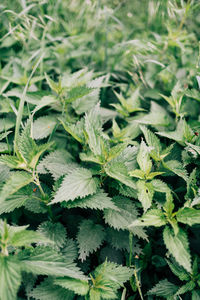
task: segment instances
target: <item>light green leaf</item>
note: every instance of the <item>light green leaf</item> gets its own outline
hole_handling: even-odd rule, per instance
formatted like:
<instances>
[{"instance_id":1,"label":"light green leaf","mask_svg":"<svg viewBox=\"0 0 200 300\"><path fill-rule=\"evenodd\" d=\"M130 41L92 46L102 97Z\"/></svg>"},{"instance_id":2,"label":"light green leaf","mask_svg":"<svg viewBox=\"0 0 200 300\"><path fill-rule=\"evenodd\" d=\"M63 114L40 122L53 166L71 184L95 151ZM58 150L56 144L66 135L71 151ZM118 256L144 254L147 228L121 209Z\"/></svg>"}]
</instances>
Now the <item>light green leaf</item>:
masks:
<instances>
[{"instance_id":1,"label":"light green leaf","mask_svg":"<svg viewBox=\"0 0 200 300\"><path fill-rule=\"evenodd\" d=\"M79 295L86 295L88 293L89 289L89 285L87 281L71 278L63 277L65 278L59 278L54 280L54 284L58 285L62 287L70 290L74 292Z\"/></svg>"},{"instance_id":2,"label":"light green leaf","mask_svg":"<svg viewBox=\"0 0 200 300\"><path fill-rule=\"evenodd\" d=\"M66 231L64 226L60 223L53 223L49 221L44 221L46 222L41 223L38 228L38 234L39 232L42 236L46 237L47 241L43 240L40 240L39 243L41 245L48 245L50 240L55 245L53 246L59 249L59 248L63 247L66 241Z\"/></svg>"},{"instance_id":3,"label":"light green leaf","mask_svg":"<svg viewBox=\"0 0 200 300\"><path fill-rule=\"evenodd\" d=\"M144 141L142 139L142 143L141 141L139 152L137 156L137 161L139 165L141 170L146 174L148 175L150 172L152 167L152 163L150 159L150 150L146 145Z\"/></svg>"},{"instance_id":4,"label":"light green leaf","mask_svg":"<svg viewBox=\"0 0 200 300\"><path fill-rule=\"evenodd\" d=\"M163 164L164 168L168 169L172 172L181 177L187 182L188 181L188 177L187 172L183 166L182 163L176 160L169 160L171 161L163 162Z\"/></svg>"},{"instance_id":5,"label":"light green leaf","mask_svg":"<svg viewBox=\"0 0 200 300\"><path fill-rule=\"evenodd\" d=\"M21 272L19 262L13 258L9 256L8 257L2 256L0 256L0 299L5 300L16 300L17 298L17 292L21 283Z\"/></svg>"},{"instance_id":6,"label":"light green leaf","mask_svg":"<svg viewBox=\"0 0 200 300\"><path fill-rule=\"evenodd\" d=\"M88 136L88 143L91 150L94 154L95 155L97 155L101 156L102 152L102 146L103 140L101 135L102 133L102 122L101 117L99 111L99 104L98 104L87 114L85 116L85 129Z\"/></svg>"},{"instance_id":7,"label":"light green leaf","mask_svg":"<svg viewBox=\"0 0 200 300\"><path fill-rule=\"evenodd\" d=\"M176 215L177 221L182 223L187 224L191 226L195 224L200 224L200 210L199 210L192 208L186 207L182 209L179 209Z\"/></svg>"},{"instance_id":8,"label":"light green leaf","mask_svg":"<svg viewBox=\"0 0 200 300\"><path fill-rule=\"evenodd\" d=\"M36 139L42 139L47 137L51 134L54 129L57 122L56 123L56 118L52 116L43 116L37 119L37 120L33 122L33 126L32 130L33 138Z\"/></svg>"},{"instance_id":9,"label":"light green leaf","mask_svg":"<svg viewBox=\"0 0 200 300\"><path fill-rule=\"evenodd\" d=\"M148 295L154 295L158 297L164 297L166 298L174 295L178 289L178 287L170 282L166 279L159 281L152 289L148 291Z\"/></svg>"},{"instance_id":10,"label":"light green leaf","mask_svg":"<svg viewBox=\"0 0 200 300\"><path fill-rule=\"evenodd\" d=\"M117 210L117 208L110 197L102 190L99 190L93 195L86 196L84 199L78 199L71 201L66 202L68 203L63 202L62 206L67 208L71 208L78 207L83 208L96 209L103 210L107 208L114 209L112 210Z\"/></svg>"},{"instance_id":11,"label":"light green leaf","mask_svg":"<svg viewBox=\"0 0 200 300\"><path fill-rule=\"evenodd\" d=\"M143 180L139 180L137 183L138 193L138 199L142 204L144 211L145 211L151 207L152 201L154 194L154 188L151 182L147 182Z\"/></svg>"},{"instance_id":12,"label":"light green leaf","mask_svg":"<svg viewBox=\"0 0 200 300\"><path fill-rule=\"evenodd\" d=\"M82 279L84 280L86 278L76 265L70 261L65 261L61 254L50 248L46 247L37 247L30 252L30 251L26 250L22 256L21 254L19 258L21 262L20 264L22 270L28 273L30 272L37 275L50 275L55 276L62 277L66 276L74 278Z\"/></svg>"},{"instance_id":13,"label":"light green leaf","mask_svg":"<svg viewBox=\"0 0 200 300\"><path fill-rule=\"evenodd\" d=\"M150 153L150 156L155 160L160 160L160 154L162 150L162 147L160 142L157 136L152 132L144 126L140 126L140 128L142 131L145 137L146 143L147 141L148 146L153 148Z\"/></svg>"},{"instance_id":14,"label":"light green leaf","mask_svg":"<svg viewBox=\"0 0 200 300\"><path fill-rule=\"evenodd\" d=\"M28 293L28 296L38 300L47 300L51 299L58 300L73 300L74 298L74 293L71 291L65 289L60 286L56 285L53 284L53 280L49 278L46 278L43 282L36 286L32 291Z\"/></svg>"},{"instance_id":15,"label":"light green leaf","mask_svg":"<svg viewBox=\"0 0 200 300\"><path fill-rule=\"evenodd\" d=\"M155 209L151 209L140 218L136 220L129 225L130 228L136 226L152 226L159 227L164 225L167 223L167 219L166 219L164 214L161 210Z\"/></svg>"},{"instance_id":16,"label":"light green leaf","mask_svg":"<svg viewBox=\"0 0 200 300\"><path fill-rule=\"evenodd\" d=\"M82 261L86 259L87 256L97 250L103 242L105 238L105 234L104 229L101 225L97 224L96 224L91 220L83 220L79 226L79 230L77 235L77 239L79 250L79 257Z\"/></svg>"},{"instance_id":17,"label":"light green leaf","mask_svg":"<svg viewBox=\"0 0 200 300\"><path fill-rule=\"evenodd\" d=\"M3 201L11 195L18 191L21 188L27 185L31 182L33 181L32 175L26 172L22 171L16 171L18 172L13 172L12 174L3 186L3 187L0 193L0 202Z\"/></svg>"},{"instance_id":18,"label":"light green leaf","mask_svg":"<svg viewBox=\"0 0 200 300\"><path fill-rule=\"evenodd\" d=\"M96 192L98 186L98 182L97 178L93 178L91 173L90 170L82 168L76 168L73 172L68 175L66 175L60 187L56 193L54 198L51 202L51 204L53 204L59 202L73 200L79 197L82 198L88 195L93 194Z\"/></svg>"},{"instance_id":19,"label":"light green leaf","mask_svg":"<svg viewBox=\"0 0 200 300\"><path fill-rule=\"evenodd\" d=\"M163 233L163 238L166 246L170 253L176 260L180 265L184 267L187 271L191 273L192 271L191 263L191 259L187 235L183 230L179 228L179 231L177 235L176 234L175 236L173 231L170 227L166 226Z\"/></svg>"}]
</instances>

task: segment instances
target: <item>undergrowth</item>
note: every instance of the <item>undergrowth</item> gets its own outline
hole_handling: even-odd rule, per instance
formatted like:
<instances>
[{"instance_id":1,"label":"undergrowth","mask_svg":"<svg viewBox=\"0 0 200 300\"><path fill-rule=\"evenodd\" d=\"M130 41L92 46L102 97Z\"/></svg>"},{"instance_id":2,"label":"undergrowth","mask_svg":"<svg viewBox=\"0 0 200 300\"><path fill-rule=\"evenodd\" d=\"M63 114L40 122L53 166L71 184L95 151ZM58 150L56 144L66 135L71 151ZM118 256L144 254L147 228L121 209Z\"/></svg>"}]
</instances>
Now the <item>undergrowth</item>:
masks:
<instances>
[{"instance_id":1,"label":"undergrowth","mask_svg":"<svg viewBox=\"0 0 200 300\"><path fill-rule=\"evenodd\" d=\"M200 254L200 116L200 76L199 69L200 58L199 43L200 8L199 1L167 0L124 0L86 0L59 1L51 0L2 0L0 6L0 161L0 300L50 300L97 300L106 299L135 300L139 299L200 300L200 276L199 272Z\"/></svg>"}]
</instances>

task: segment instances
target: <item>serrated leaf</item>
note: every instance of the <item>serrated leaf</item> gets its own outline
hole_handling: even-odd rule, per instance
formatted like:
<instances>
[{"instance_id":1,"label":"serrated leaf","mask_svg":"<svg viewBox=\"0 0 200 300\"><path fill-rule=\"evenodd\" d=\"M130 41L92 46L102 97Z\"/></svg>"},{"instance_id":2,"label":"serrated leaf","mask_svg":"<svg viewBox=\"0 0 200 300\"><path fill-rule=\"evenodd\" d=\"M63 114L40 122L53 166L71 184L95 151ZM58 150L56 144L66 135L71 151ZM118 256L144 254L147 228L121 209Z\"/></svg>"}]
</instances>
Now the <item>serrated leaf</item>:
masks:
<instances>
[{"instance_id":1,"label":"serrated leaf","mask_svg":"<svg viewBox=\"0 0 200 300\"><path fill-rule=\"evenodd\" d=\"M28 273L30 272L37 275L39 274L42 275L49 275L62 277L67 276L74 278L83 279L85 279L85 277L81 271L77 268L75 264L71 262L65 261L61 254L50 248L46 247L38 247L29 252L24 252L19 258L21 262L21 266L22 270Z\"/></svg>"},{"instance_id":2,"label":"serrated leaf","mask_svg":"<svg viewBox=\"0 0 200 300\"><path fill-rule=\"evenodd\" d=\"M152 167L152 163L150 159L150 152L149 148L148 148L143 140L142 139L142 143L141 141L139 152L137 156L137 161L140 168L144 173L148 175L150 172Z\"/></svg>"},{"instance_id":3,"label":"serrated leaf","mask_svg":"<svg viewBox=\"0 0 200 300\"><path fill-rule=\"evenodd\" d=\"M176 215L177 221L182 223L187 224L191 226L195 224L200 224L200 210L199 210L192 208L186 207L182 209L179 209Z\"/></svg>"},{"instance_id":4,"label":"serrated leaf","mask_svg":"<svg viewBox=\"0 0 200 300\"><path fill-rule=\"evenodd\" d=\"M60 119L60 121L64 128L72 137L78 141L78 142L83 144L85 142L84 129L85 123L83 118L82 118L75 124L64 122L64 121Z\"/></svg>"},{"instance_id":5,"label":"serrated leaf","mask_svg":"<svg viewBox=\"0 0 200 300\"><path fill-rule=\"evenodd\" d=\"M94 154L94 155L98 155L101 156L102 152L102 146L103 140L101 135L102 131L102 122L101 117L99 111L99 105L96 105L89 113L85 115L85 129L87 133L88 137L88 143L91 150Z\"/></svg>"},{"instance_id":6,"label":"serrated leaf","mask_svg":"<svg viewBox=\"0 0 200 300\"><path fill-rule=\"evenodd\" d=\"M179 264L185 268L188 272L192 272L191 263L191 259L187 235L183 230L179 228L179 231L177 235L174 235L174 231L167 226L166 226L163 233L163 238L166 246L170 253L176 260Z\"/></svg>"},{"instance_id":7,"label":"serrated leaf","mask_svg":"<svg viewBox=\"0 0 200 300\"><path fill-rule=\"evenodd\" d=\"M196 285L194 281L191 280L184 285L180 287L176 293L176 295L181 295L191 291L195 288Z\"/></svg>"},{"instance_id":8,"label":"serrated leaf","mask_svg":"<svg viewBox=\"0 0 200 300\"><path fill-rule=\"evenodd\" d=\"M186 142L190 142L194 135L191 129L188 124L187 124L185 120L181 119L179 122L175 131L157 132L159 135L170 139L175 141L182 145L185 145Z\"/></svg>"},{"instance_id":9,"label":"serrated leaf","mask_svg":"<svg viewBox=\"0 0 200 300\"><path fill-rule=\"evenodd\" d=\"M51 202L51 204L53 204L59 202L73 200L79 197L82 198L88 195L93 194L96 192L98 186L98 182L97 178L93 178L91 173L90 170L82 168L78 168L73 171L75 172L68 174L70 175L66 175L60 187L56 193L54 198Z\"/></svg>"},{"instance_id":10,"label":"serrated leaf","mask_svg":"<svg viewBox=\"0 0 200 300\"><path fill-rule=\"evenodd\" d=\"M31 182L33 181L32 175L26 172L23 171L13 172L12 174L4 185L0 193L0 201L3 201L11 195L18 191L21 188L27 185Z\"/></svg>"},{"instance_id":11,"label":"serrated leaf","mask_svg":"<svg viewBox=\"0 0 200 300\"><path fill-rule=\"evenodd\" d=\"M142 204L144 211L145 211L151 207L153 197L154 193L154 188L151 182L147 182L143 180L138 180L137 184L138 194L138 199Z\"/></svg>"},{"instance_id":12,"label":"serrated leaf","mask_svg":"<svg viewBox=\"0 0 200 300\"><path fill-rule=\"evenodd\" d=\"M0 299L5 300L13 300L17 299L17 292L21 283L21 273L20 266L18 261L11 257L4 256L0 256Z\"/></svg>"},{"instance_id":13,"label":"serrated leaf","mask_svg":"<svg viewBox=\"0 0 200 300\"><path fill-rule=\"evenodd\" d=\"M87 256L97 250L103 242L105 238L105 233L104 229L101 225L97 224L96 224L91 220L83 220L79 226L79 230L77 235L77 239L79 250L79 259L84 260L85 260Z\"/></svg>"},{"instance_id":14,"label":"serrated leaf","mask_svg":"<svg viewBox=\"0 0 200 300\"><path fill-rule=\"evenodd\" d=\"M60 223L53 223L49 221L44 221L46 222L41 223L38 228L38 232L49 240L53 242L54 246L59 249L60 248L65 245L66 239L66 231L64 226ZM48 242L44 240L42 240L38 242L41 245L48 245Z\"/></svg>"},{"instance_id":15,"label":"serrated leaf","mask_svg":"<svg viewBox=\"0 0 200 300\"><path fill-rule=\"evenodd\" d=\"M164 297L166 298L175 294L178 289L178 287L172 283L170 282L166 279L159 281L152 289L148 291L148 295L154 295L160 297Z\"/></svg>"},{"instance_id":16,"label":"serrated leaf","mask_svg":"<svg viewBox=\"0 0 200 300\"><path fill-rule=\"evenodd\" d=\"M140 226L152 226L159 227L164 225L168 222L167 221L164 214L161 210L155 209L151 209L146 213L139 219L136 220L129 225L129 227Z\"/></svg>"},{"instance_id":17,"label":"serrated leaf","mask_svg":"<svg viewBox=\"0 0 200 300\"><path fill-rule=\"evenodd\" d=\"M52 116L43 116L37 119L37 120L33 122L32 132L34 140L35 139L42 139L47 137L51 134L54 129L55 126L57 122L56 123L56 118Z\"/></svg>"},{"instance_id":18,"label":"serrated leaf","mask_svg":"<svg viewBox=\"0 0 200 300\"><path fill-rule=\"evenodd\" d=\"M190 277L190 273L189 275L186 270L184 268L174 261L173 263L168 260L167 261L167 262L171 270L174 274L175 275L182 281L189 281Z\"/></svg>"},{"instance_id":19,"label":"serrated leaf","mask_svg":"<svg viewBox=\"0 0 200 300\"><path fill-rule=\"evenodd\" d=\"M103 210L107 208L117 210L117 208L110 197L102 190L98 190L96 194L87 196L83 199L77 199L73 201L68 201L66 204L64 201L62 206L68 208L72 208L76 207L85 208L96 209Z\"/></svg>"},{"instance_id":20,"label":"serrated leaf","mask_svg":"<svg viewBox=\"0 0 200 300\"><path fill-rule=\"evenodd\" d=\"M181 177L182 177L187 183L188 179L187 171L186 171L181 163L182 162L180 162L176 160L169 160L171 161L163 162L163 166L167 169L168 169L172 172Z\"/></svg>"},{"instance_id":21,"label":"serrated leaf","mask_svg":"<svg viewBox=\"0 0 200 300\"><path fill-rule=\"evenodd\" d=\"M53 280L49 278L46 278L43 282L36 286L28 295L33 298L39 300L47 300L51 299L58 300L73 300L74 298L74 293L59 286L53 284Z\"/></svg>"},{"instance_id":22,"label":"serrated leaf","mask_svg":"<svg viewBox=\"0 0 200 300\"><path fill-rule=\"evenodd\" d=\"M151 106L149 114L144 115L143 117L138 120L139 123L152 125L155 126L168 126L172 124L173 122L171 118L165 109L161 106L156 103L157 102L152 101L151 104Z\"/></svg>"},{"instance_id":23,"label":"serrated leaf","mask_svg":"<svg viewBox=\"0 0 200 300\"><path fill-rule=\"evenodd\" d=\"M59 278L54 280L54 284L58 285L62 287L70 290L74 292L79 295L86 295L88 293L89 289L89 285L87 281L72 278L68 278L67 277L63 278Z\"/></svg>"},{"instance_id":24,"label":"serrated leaf","mask_svg":"<svg viewBox=\"0 0 200 300\"><path fill-rule=\"evenodd\" d=\"M153 148L150 153L150 156L152 156L152 158L156 160L160 160L160 154L162 150L162 147L160 142L157 136L152 132L144 126L140 126L140 128L142 131L145 137L146 143L147 141L148 146Z\"/></svg>"}]
</instances>

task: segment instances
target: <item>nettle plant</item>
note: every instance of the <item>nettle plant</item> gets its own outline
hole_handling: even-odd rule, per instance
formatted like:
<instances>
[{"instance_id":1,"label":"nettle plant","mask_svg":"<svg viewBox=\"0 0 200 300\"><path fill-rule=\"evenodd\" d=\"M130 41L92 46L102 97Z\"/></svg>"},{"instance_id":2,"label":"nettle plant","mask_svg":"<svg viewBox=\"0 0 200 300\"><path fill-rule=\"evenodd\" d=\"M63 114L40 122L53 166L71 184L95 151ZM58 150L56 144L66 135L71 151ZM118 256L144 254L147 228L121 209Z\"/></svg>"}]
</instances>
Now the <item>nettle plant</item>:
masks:
<instances>
[{"instance_id":1,"label":"nettle plant","mask_svg":"<svg viewBox=\"0 0 200 300\"><path fill-rule=\"evenodd\" d=\"M0 75L0 300L50 300L101 300L105 299L136 300L141 299L200 300L200 239L199 235L200 225L200 146L199 131L200 85L197 19L199 4L195 1L134 1L134 5L126 1L70 1L16 1L16 12L12 11L13 1L3 1L0 10L3 36L0 41L1 66Z\"/></svg>"}]
</instances>

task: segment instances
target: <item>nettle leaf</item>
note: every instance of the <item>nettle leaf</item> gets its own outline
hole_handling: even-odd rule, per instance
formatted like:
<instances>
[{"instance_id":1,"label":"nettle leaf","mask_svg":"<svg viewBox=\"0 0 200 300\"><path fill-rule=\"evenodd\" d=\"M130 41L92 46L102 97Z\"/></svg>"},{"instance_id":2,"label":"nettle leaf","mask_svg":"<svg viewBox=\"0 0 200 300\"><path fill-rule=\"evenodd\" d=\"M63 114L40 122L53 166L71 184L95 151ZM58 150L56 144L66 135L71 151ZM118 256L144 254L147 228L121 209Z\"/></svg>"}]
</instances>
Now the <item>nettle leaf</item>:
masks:
<instances>
[{"instance_id":1,"label":"nettle leaf","mask_svg":"<svg viewBox=\"0 0 200 300\"><path fill-rule=\"evenodd\" d=\"M45 280L38 285L31 291L28 294L28 296L38 300L48 300L52 298L52 299L57 300L73 300L74 298L74 293L71 291L65 289L60 286L54 284L53 279L49 278L46 278Z\"/></svg>"},{"instance_id":2,"label":"nettle leaf","mask_svg":"<svg viewBox=\"0 0 200 300\"><path fill-rule=\"evenodd\" d=\"M85 279L85 277L81 271L76 266L76 265L69 260L64 259L61 254L54 250L48 247L41 246L31 250L27 250L21 253L19 256L21 268L24 271L28 273L30 272L37 275L49 275L62 277L67 276L80 279Z\"/></svg>"},{"instance_id":3,"label":"nettle leaf","mask_svg":"<svg viewBox=\"0 0 200 300\"><path fill-rule=\"evenodd\" d=\"M99 110L99 104L98 104L88 113L85 116L85 130L87 134L88 138L88 143L91 150L94 154L94 155L98 155L101 156L102 152L102 146L103 140L101 134L102 136L102 123L101 116Z\"/></svg>"},{"instance_id":4,"label":"nettle leaf","mask_svg":"<svg viewBox=\"0 0 200 300\"><path fill-rule=\"evenodd\" d=\"M170 116L164 108L153 101L151 101L151 105L149 114L147 114L142 117L138 120L139 123L151 125L156 126L169 126L174 123L173 122L172 118Z\"/></svg>"},{"instance_id":5,"label":"nettle leaf","mask_svg":"<svg viewBox=\"0 0 200 300\"><path fill-rule=\"evenodd\" d=\"M67 99L65 100L69 103L70 103L91 93L93 89L88 87L84 85L80 86L77 86L70 89L67 94Z\"/></svg>"},{"instance_id":6,"label":"nettle leaf","mask_svg":"<svg viewBox=\"0 0 200 300\"><path fill-rule=\"evenodd\" d=\"M195 288L196 285L194 281L192 280L191 280L184 285L180 287L176 293L176 295L181 295L191 291Z\"/></svg>"},{"instance_id":7,"label":"nettle leaf","mask_svg":"<svg viewBox=\"0 0 200 300\"><path fill-rule=\"evenodd\" d=\"M43 116L37 119L37 120L33 122L32 132L34 140L35 139L42 139L47 137L52 133L54 129L56 124L57 124L56 119L55 117L51 116Z\"/></svg>"},{"instance_id":8,"label":"nettle leaf","mask_svg":"<svg viewBox=\"0 0 200 300\"><path fill-rule=\"evenodd\" d=\"M140 218L141 219L136 220L129 225L129 227L140 226L152 226L159 227L165 225L167 222L167 220L164 214L161 210L157 209L151 209Z\"/></svg>"},{"instance_id":9,"label":"nettle leaf","mask_svg":"<svg viewBox=\"0 0 200 300\"><path fill-rule=\"evenodd\" d=\"M177 235L176 234L175 236L173 231L170 227L166 226L163 233L163 238L166 246L170 253L176 260L180 265L184 267L187 271L191 273L192 272L191 263L191 259L187 235L183 230L179 228L179 231Z\"/></svg>"},{"instance_id":10,"label":"nettle leaf","mask_svg":"<svg viewBox=\"0 0 200 300\"><path fill-rule=\"evenodd\" d=\"M127 230L129 225L134 221L132 220L136 220L138 216L138 212L136 207L134 203L129 199L121 196L117 196L113 198L113 201L115 205L118 209L118 211L111 209L105 209L104 212L104 216L105 222L111 226L112 227L118 230L120 230L118 229ZM143 228L131 228L131 231L136 235L144 239L147 239L147 236Z\"/></svg>"},{"instance_id":11,"label":"nettle leaf","mask_svg":"<svg viewBox=\"0 0 200 300\"><path fill-rule=\"evenodd\" d=\"M82 198L88 195L93 194L96 192L98 185L99 182L97 178L92 177L92 174L90 170L82 168L76 168L73 172L68 175L66 175L60 187L56 193L54 198L51 202L51 204L57 203L59 202L73 200L79 197Z\"/></svg>"},{"instance_id":12,"label":"nettle leaf","mask_svg":"<svg viewBox=\"0 0 200 300\"><path fill-rule=\"evenodd\" d=\"M84 132L85 123L84 118L82 118L75 124L64 122L64 121L60 119L60 121L66 131L76 140L80 143L83 144L85 143L85 139Z\"/></svg>"},{"instance_id":13,"label":"nettle leaf","mask_svg":"<svg viewBox=\"0 0 200 300\"><path fill-rule=\"evenodd\" d=\"M138 194L138 199L142 204L144 211L145 211L151 207L152 201L154 194L154 188L151 182L147 182L143 180L138 180L137 184Z\"/></svg>"},{"instance_id":14,"label":"nettle leaf","mask_svg":"<svg viewBox=\"0 0 200 300\"><path fill-rule=\"evenodd\" d=\"M0 201L3 201L11 195L17 192L18 190L27 185L31 182L33 181L33 179L32 175L24 171L19 171L17 172L13 172L12 174L3 186L3 187L0 193Z\"/></svg>"},{"instance_id":15,"label":"nettle leaf","mask_svg":"<svg viewBox=\"0 0 200 300\"><path fill-rule=\"evenodd\" d=\"M149 146L148 148L143 140L142 141L140 145L139 154L138 152L137 159L138 165L139 165L141 170L145 172L144 173L148 175L150 172L152 167L152 163L150 159L150 151Z\"/></svg>"},{"instance_id":16,"label":"nettle leaf","mask_svg":"<svg viewBox=\"0 0 200 300\"><path fill-rule=\"evenodd\" d=\"M120 265L106 261L102 264L97 267L94 272L94 288L91 288L97 291L99 290L99 292L101 297L107 299L115 299L117 290L133 275L133 270L127 267L124 267Z\"/></svg>"},{"instance_id":17,"label":"nettle leaf","mask_svg":"<svg viewBox=\"0 0 200 300\"><path fill-rule=\"evenodd\" d=\"M107 196L109 195L102 190L100 189L93 195L86 196L84 199L77 199L72 201L64 202L62 204L63 207L70 208L78 207L83 208L96 209L103 210L107 208L114 209L112 210L116 210L118 209L115 205L112 200L109 196Z\"/></svg>"},{"instance_id":18,"label":"nettle leaf","mask_svg":"<svg viewBox=\"0 0 200 300\"><path fill-rule=\"evenodd\" d=\"M159 297L163 297L166 298L172 296L177 292L178 288L177 286L170 282L166 279L159 281L152 289L148 291L148 295L154 295Z\"/></svg>"},{"instance_id":19,"label":"nettle leaf","mask_svg":"<svg viewBox=\"0 0 200 300\"><path fill-rule=\"evenodd\" d=\"M150 156L152 156L152 158L156 160L160 160L160 155L162 151L162 147L160 142L157 136L152 132L144 126L140 126L140 128L142 131L145 137L146 143L147 141L148 146L153 148L150 153Z\"/></svg>"},{"instance_id":20,"label":"nettle leaf","mask_svg":"<svg viewBox=\"0 0 200 300\"><path fill-rule=\"evenodd\" d=\"M187 172L183 166L182 163L176 160L169 160L171 161L163 162L163 166L167 169L168 169L172 172L181 177L187 182L189 178L188 177Z\"/></svg>"},{"instance_id":21,"label":"nettle leaf","mask_svg":"<svg viewBox=\"0 0 200 300\"><path fill-rule=\"evenodd\" d=\"M63 277L65 278L59 278L54 280L54 284L58 285L62 287L70 290L74 292L79 295L85 295L87 294L89 290L89 286L88 281L84 280L82 280L71 278Z\"/></svg>"},{"instance_id":22,"label":"nettle leaf","mask_svg":"<svg viewBox=\"0 0 200 300\"><path fill-rule=\"evenodd\" d=\"M5 164L7 166L11 168L20 169L24 169L25 166L26 168L26 166L22 160L20 161L17 157L9 155L1 155L0 158L0 163Z\"/></svg>"},{"instance_id":23,"label":"nettle leaf","mask_svg":"<svg viewBox=\"0 0 200 300\"><path fill-rule=\"evenodd\" d=\"M17 143L17 151L18 157L22 158L26 164L32 168L35 168L41 155L48 149L52 146L52 142L50 143L42 144L38 146L35 142L31 137L31 124L30 120L28 120L26 125L21 134L18 138Z\"/></svg>"},{"instance_id":24,"label":"nettle leaf","mask_svg":"<svg viewBox=\"0 0 200 300\"><path fill-rule=\"evenodd\" d=\"M195 224L200 224L200 210L199 210L192 208L186 207L182 209L179 209L176 215L177 221L182 223L187 224L191 226Z\"/></svg>"},{"instance_id":25,"label":"nettle leaf","mask_svg":"<svg viewBox=\"0 0 200 300\"><path fill-rule=\"evenodd\" d=\"M103 242L105 238L105 232L103 226L96 224L91 220L83 220L79 226L79 230L77 235L77 239L79 250L79 259L84 260L85 260L87 256L97 250Z\"/></svg>"},{"instance_id":26,"label":"nettle leaf","mask_svg":"<svg viewBox=\"0 0 200 300\"><path fill-rule=\"evenodd\" d=\"M74 168L79 166L79 165L75 163L73 158L71 154L67 151L63 149L59 150L56 150L50 153L43 158L39 163L37 167L37 171L41 174L51 173L54 179L56 180L60 177L69 173L74 170Z\"/></svg>"},{"instance_id":27,"label":"nettle leaf","mask_svg":"<svg viewBox=\"0 0 200 300\"><path fill-rule=\"evenodd\" d=\"M38 232L48 239L53 242L54 246L59 249L60 248L65 245L66 239L66 231L64 226L60 223L53 223L49 221L44 221L46 222L41 223L38 228ZM39 244L42 245L46 245L49 243L45 243L45 240L41 240Z\"/></svg>"},{"instance_id":28,"label":"nettle leaf","mask_svg":"<svg viewBox=\"0 0 200 300\"><path fill-rule=\"evenodd\" d=\"M21 272L19 262L14 258L10 256L0 256L0 279L1 277L0 284L0 299L5 300L13 300L17 299L17 292L21 283Z\"/></svg>"},{"instance_id":29,"label":"nettle leaf","mask_svg":"<svg viewBox=\"0 0 200 300\"><path fill-rule=\"evenodd\" d=\"M185 145L186 142L190 142L194 135L194 134L190 127L186 122L185 120L181 119L179 122L175 131L157 132L159 135L170 139L175 141L182 145Z\"/></svg>"},{"instance_id":30,"label":"nettle leaf","mask_svg":"<svg viewBox=\"0 0 200 300\"><path fill-rule=\"evenodd\" d=\"M184 268L174 261L173 263L168 260L167 261L167 262L170 268L174 275L175 275L182 281L189 281L190 279L190 275Z\"/></svg>"}]
</instances>

